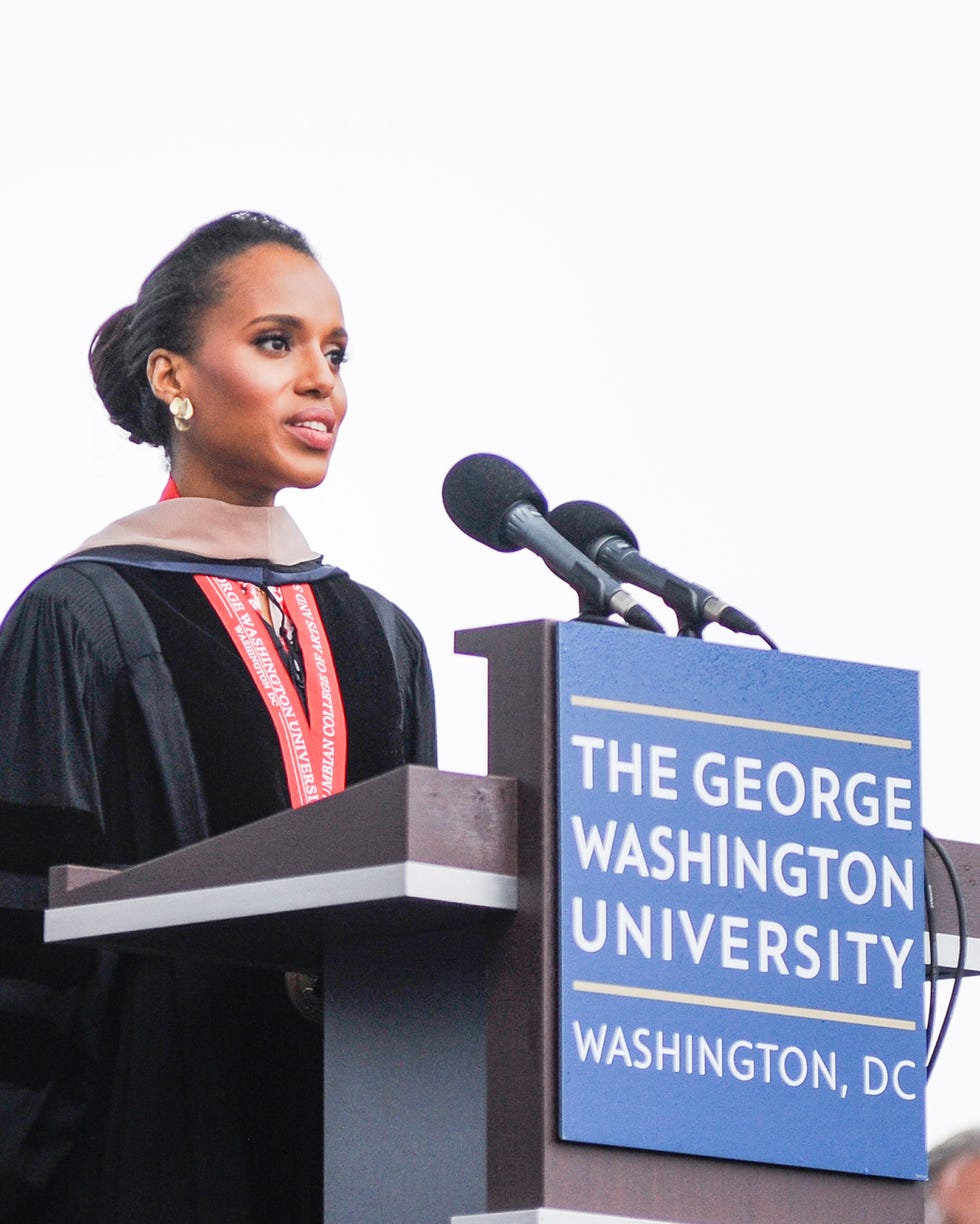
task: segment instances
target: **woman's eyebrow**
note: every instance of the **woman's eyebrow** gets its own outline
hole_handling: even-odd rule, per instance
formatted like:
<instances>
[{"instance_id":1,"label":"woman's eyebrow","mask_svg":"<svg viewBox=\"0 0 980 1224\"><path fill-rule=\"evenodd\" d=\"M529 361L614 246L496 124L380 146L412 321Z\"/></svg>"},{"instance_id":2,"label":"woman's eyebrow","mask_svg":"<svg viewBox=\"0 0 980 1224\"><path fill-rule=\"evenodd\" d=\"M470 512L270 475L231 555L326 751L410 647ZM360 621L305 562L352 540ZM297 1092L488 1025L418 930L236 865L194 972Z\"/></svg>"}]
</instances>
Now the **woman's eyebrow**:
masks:
<instances>
[{"instance_id":1,"label":"woman's eyebrow","mask_svg":"<svg viewBox=\"0 0 980 1224\"><path fill-rule=\"evenodd\" d=\"M286 328L299 329L304 326L303 321L298 317L286 314L271 314L257 317L250 321L246 326L251 327L257 324L275 324ZM349 338L346 329L338 326L331 331L330 338L334 340L345 340Z\"/></svg>"},{"instance_id":2,"label":"woman's eyebrow","mask_svg":"<svg viewBox=\"0 0 980 1224\"><path fill-rule=\"evenodd\" d=\"M271 314L263 316L259 316L251 320L247 325L250 327L256 324L263 323L274 323L286 327L298 328L302 326L302 322L298 317L285 314Z\"/></svg>"}]
</instances>

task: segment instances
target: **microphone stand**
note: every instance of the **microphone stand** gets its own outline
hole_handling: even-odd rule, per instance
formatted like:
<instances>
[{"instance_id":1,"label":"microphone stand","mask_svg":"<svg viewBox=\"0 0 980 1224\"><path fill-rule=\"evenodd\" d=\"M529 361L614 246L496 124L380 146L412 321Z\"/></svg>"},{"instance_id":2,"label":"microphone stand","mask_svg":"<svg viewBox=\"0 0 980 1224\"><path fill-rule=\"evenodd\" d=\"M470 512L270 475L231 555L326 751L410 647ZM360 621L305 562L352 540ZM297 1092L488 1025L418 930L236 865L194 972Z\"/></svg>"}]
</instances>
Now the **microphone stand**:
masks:
<instances>
[{"instance_id":1,"label":"microphone stand","mask_svg":"<svg viewBox=\"0 0 980 1224\"><path fill-rule=\"evenodd\" d=\"M606 611L600 606L596 605L589 597L579 591L579 614L572 620L582 623L603 624L619 628L632 628L635 626L613 619L613 613Z\"/></svg>"}]
</instances>

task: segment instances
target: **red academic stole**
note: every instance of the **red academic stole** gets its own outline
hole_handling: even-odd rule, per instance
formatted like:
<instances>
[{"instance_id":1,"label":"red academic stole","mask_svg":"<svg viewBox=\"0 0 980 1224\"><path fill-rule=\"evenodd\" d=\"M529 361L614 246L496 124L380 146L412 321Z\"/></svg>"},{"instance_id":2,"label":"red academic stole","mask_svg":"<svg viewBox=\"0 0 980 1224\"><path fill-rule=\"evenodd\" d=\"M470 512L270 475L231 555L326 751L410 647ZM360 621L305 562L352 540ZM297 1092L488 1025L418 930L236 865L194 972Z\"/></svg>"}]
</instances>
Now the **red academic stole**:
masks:
<instances>
[{"instance_id":1,"label":"red academic stole","mask_svg":"<svg viewBox=\"0 0 980 1224\"><path fill-rule=\"evenodd\" d=\"M334 662L313 594L308 585L297 584L281 587L283 604L295 627L305 664L308 717L294 684L273 643L269 625L244 599L239 583L206 575L195 575L198 584L225 627L267 705L278 736L292 804L295 808L345 789L347 740L346 722Z\"/></svg>"}]
</instances>

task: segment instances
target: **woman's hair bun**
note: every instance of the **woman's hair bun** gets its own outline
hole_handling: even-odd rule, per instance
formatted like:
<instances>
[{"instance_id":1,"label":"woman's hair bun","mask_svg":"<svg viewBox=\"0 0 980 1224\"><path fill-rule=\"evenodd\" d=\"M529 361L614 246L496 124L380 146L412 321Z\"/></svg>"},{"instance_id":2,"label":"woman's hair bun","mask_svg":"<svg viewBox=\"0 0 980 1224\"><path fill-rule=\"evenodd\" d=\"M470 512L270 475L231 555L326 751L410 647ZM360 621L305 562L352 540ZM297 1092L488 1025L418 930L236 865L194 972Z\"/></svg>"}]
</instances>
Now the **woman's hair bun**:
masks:
<instances>
[{"instance_id":1,"label":"woman's hair bun","mask_svg":"<svg viewBox=\"0 0 980 1224\"><path fill-rule=\"evenodd\" d=\"M120 309L107 319L96 332L89 350L89 364L96 389L113 423L125 430L133 442L163 445L167 436L159 437L153 421L145 422L144 387L148 390L144 368L133 372L128 351L131 325L136 309L135 304Z\"/></svg>"}]
</instances>

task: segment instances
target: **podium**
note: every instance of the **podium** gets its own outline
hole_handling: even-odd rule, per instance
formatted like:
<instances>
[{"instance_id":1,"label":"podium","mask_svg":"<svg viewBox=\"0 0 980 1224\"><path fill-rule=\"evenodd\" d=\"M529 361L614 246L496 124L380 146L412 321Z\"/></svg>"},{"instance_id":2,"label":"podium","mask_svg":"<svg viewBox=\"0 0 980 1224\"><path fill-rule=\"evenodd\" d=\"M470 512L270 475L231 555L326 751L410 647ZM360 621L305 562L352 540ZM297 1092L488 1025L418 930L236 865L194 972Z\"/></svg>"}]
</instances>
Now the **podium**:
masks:
<instances>
[{"instance_id":1,"label":"podium","mask_svg":"<svg viewBox=\"0 0 980 1224\"><path fill-rule=\"evenodd\" d=\"M154 955L212 958L323 974L324 996L325 1224L450 1224L585 1224L626 1220L698 1224L833 1224L858 1217L866 1224L922 1224L924 1190L919 1182L561 1141L557 1129L555 657L553 623L533 622L458 633L457 651L489 660L489 777L471 777L411 766L351 788L334 798L283 813L122 872L66 867L52 870L46 939L88 941ZM937 887L942 957L949 962L956 929L951 896ZM980 847L946 843L963 877L976 882ZM974 886L968 893L969 967L976 972L980 906Z\"/></svg>"}]
</instances>

